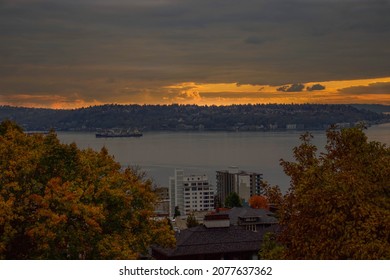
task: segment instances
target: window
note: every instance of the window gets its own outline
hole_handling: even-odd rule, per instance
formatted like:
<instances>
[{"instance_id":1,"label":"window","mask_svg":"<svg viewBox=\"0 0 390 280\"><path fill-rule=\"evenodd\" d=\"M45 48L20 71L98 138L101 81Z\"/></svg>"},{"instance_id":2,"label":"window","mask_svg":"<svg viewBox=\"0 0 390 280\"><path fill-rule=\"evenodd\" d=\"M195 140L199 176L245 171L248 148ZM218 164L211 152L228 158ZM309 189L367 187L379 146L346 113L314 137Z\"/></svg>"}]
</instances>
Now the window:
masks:
<instances>
[{"instance_id":1,"label":"window","mask_svg":"<svg viewBox=\"0 0 390 280\"><path fill-rule=\"evenodd\" d=\"M254 225L248 225L246 226L246 230L248 230L252 231L257 232L256 225L252 224Z\"/></svg>"}]
</instances>

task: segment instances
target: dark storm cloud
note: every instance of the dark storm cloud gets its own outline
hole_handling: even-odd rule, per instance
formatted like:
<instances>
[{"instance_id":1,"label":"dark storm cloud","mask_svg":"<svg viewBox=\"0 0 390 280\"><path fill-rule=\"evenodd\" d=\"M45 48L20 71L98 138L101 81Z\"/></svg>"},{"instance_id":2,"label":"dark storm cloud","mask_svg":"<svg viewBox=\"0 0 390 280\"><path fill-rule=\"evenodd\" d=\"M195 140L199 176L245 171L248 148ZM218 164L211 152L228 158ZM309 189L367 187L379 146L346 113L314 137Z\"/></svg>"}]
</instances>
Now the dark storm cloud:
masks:
<instances>
[{"instance_id":1,"label":"dark storm cloud","mask_svg":"<svg viewBox=\"0 0 390 280\"><path fill-rule=\"evenodd\" d=\"M358 94L356 95L365 94L383 94L390 95L390 82L377 82L379 83L374 83L370 84L367 86L354 86L345 88L338 90L340 93L351 94Z\"/></svg>"},{"instance_id":2,"label":"dark storm cloud","mask_svg":"<svg viewBox=\"0 0 390 280\"><path fill-rule=\"evenodd\" d=\"M306 88L307 91L312 91L325 90L326 87L320 84L315 84Z\"/></svg>"},{"instance_id":3,"label":"dark storm cloud","mask_svg":"<svg viewBox=\"0 0 390 280\"><path fill-rule=\"evenodd\" d=\"M305 85L303 84L299 84L299 83L297 84L287 85L279 87L276 89L277 91L286 92L302 92L305 87Z\"/></svg>"},{"instance_id":4,"label":"dark storm cloud","mask_svg":"<svg viewBox=\"0 0 390 280\"><path fill-rule=\"evenodd\" d=\"M17 92L21 90L25 92L60 92L76 91L87 98L107 99L107 92L116 92L123 100L127 93L122 88L133 88L133 92L151 88L150 94L157 94L156 87L189 81L201 83L229 83L282 85L297 81L305 82L389 76L390 46L390 3L382 0L336 1L314 0L310 1L296 0L245 0L241 1L231 0L110 0L2 0L0 6L0 73L6 73L0 81L1 94ZM116 83L106 83L109 79Z\"/></svg>"}]
</instances>

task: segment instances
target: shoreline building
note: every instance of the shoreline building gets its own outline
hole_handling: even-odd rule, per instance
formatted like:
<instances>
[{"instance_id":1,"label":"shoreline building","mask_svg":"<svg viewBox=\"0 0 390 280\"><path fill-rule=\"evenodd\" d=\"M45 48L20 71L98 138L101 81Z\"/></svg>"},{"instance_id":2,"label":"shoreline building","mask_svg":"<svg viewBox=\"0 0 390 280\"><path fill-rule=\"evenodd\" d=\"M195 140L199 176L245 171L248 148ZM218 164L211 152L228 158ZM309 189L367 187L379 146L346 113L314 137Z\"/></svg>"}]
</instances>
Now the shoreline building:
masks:
<instances>
[{"instance_id":1,"label":"shoreline building","mask_svg":"<svg viewBox=\"0 0 390 280\"><path fill-rule=\"evenodd\" d=\"M227 170L217 171L216 178L217 191L217 195L219 202L223 205L227 196L233 192L237 193L240 198L244 200L244 203L248 203L249 199L252 195L260 195L262 187L262 174L253 172L240 171L238 167L234 166L230 166Z\"/></svg>"},{"instance_id":2,"label":"shoreline building","mask_svg":"<svg viewBox=\"0 0 390 280\"><path fill-rule=\"evenodd\" d=\"M175 174L173 177L169 177L170 213L172 217L175 211L175 207L178 206L179 210L182 215L187 215L194 211L207 211L214 210L214 195L215 193L213 188L210 184L207 175L191 175L185 176L183 169L175 169Z\"/></svg>"}]
</instances>

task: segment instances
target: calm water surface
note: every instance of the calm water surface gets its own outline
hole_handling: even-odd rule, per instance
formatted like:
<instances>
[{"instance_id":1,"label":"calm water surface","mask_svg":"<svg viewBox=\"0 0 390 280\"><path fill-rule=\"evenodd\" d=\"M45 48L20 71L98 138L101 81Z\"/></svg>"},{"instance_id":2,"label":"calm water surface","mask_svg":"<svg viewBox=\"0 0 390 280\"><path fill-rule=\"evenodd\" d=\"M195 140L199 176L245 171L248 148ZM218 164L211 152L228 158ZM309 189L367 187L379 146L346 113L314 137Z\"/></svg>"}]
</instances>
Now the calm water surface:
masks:
<instances>
[{"instance_id":1,"label":"calm water surface","mask_svg":"<svg viewBox=\"0 0 390 280\"><path fill-rule=\"evenodd\" d=\"M156 184L163 186L168 186L168 177L173 175L175 168L183 168L186 174L207 174L214 185L216 171L226 169L230 166L237 166L243 170L262 173L264 179L273 185L279 185L283 191L288 189L290 179L284 173L279 163L280 159L292 160L292 149L300 143L299 138L302 132L290 131L279 132L193 132L189 133L181 132L146 132L142 138L95 138L94 133L65 132L58 132L59 139L65 143L75 142L79 148L91 148L99 151L104 145L122 166L137 166L146 172L149 178L153 179ZM371 141L379 141L390 146L390 123L377 126L372 126L365 132ZM313 142L318 148L323 148L326 142L325 132L315 131Z\"/></svg>"}]
</instances>

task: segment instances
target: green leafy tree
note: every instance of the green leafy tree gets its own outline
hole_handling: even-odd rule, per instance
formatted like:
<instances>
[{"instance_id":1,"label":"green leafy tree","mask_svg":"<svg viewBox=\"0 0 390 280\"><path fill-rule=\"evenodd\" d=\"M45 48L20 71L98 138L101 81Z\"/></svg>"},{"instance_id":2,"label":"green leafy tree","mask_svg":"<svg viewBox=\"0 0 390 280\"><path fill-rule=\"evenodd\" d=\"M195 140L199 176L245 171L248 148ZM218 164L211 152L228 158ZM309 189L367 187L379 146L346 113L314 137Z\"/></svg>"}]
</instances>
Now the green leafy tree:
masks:
<instances>
[{"instance_id":1,"label":"green leafy tree","mask_svg":"<svg viewBox=\"0 0 390 280\"><path fill-rule=\"evenodd\" d=\"M175 218L182 215L181 214L181 213L179 209L179 206L175 206L174 211L174 218Z\"/></svg>"},{"instance_id":2,"label":"green leafy tree","mask_svg":"<svg viewBox=\"0 0 390 280\"><path fill-rule=\"evenodd\" d=\"M80 151L75 144L62 145L53 131L46 135L27 135L16 125L8 121L0 124L0 259L136 259L143 255L146 255L151 244L159 244L163 246L171 246L175 243L173 232L165 221L157 221L153 219L154 204L158 201L151 188L151 182L143 179L131 169L121 170L121 166L110 156L104 147L99 153L89 149Z\"/></svg>"},{"instance_id":3,"label":"green leafy tree","mask_svg":"<svg viewBox=\"0 0 390 280\"><path fill-rule=\"evenodd\" d=\"M187 227L188 228L195 227L199 225L199 224L194 214L192 213L190 213L187 217L186 223Z\"/></svg>"},{"instance_id":4,"label":"green leafy tree","mask_svg":"<svg viewBox=\"0 0 390 280\"><path fill-rule=\"evenodd\" d=\"M291 177L291 188L284 198L279 214L282 232L278 238L285 248L285 257L291 259L390 259L390 149L386 145L376 142L369 142L361 127L339 130L334 128L327 130L327 144L324 152L318 154L317 149L311 142L312 136L306 132L301 138L302 144L294 149L295 162L281 161L285 173Z\"/></svg>"},{"instance_id":5,"label":"green leafy tree","mask_svg":"<svg viewBox=\"0 0 390 280\"><path fill-rule=\"evenodd\" d=\"M232 192L226 197L225 202L225 207L231 208L236 207L242 207L242 203L240 198L236 192Z\"/></svg>"},{"instance_id":6,"label":"green leafy tree","mask_svg":"<svg viewBox=\"0 0 390 280\"><path fill-rule=\"evenodd\" d=\"M285 254L285 248L279 243L278 243L276 234L272 232L268 232L264 234L263 239L259 253L259 259L278 260L283 259Z\"/></svg>"}]
</instances>

